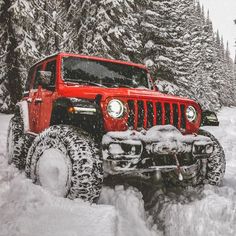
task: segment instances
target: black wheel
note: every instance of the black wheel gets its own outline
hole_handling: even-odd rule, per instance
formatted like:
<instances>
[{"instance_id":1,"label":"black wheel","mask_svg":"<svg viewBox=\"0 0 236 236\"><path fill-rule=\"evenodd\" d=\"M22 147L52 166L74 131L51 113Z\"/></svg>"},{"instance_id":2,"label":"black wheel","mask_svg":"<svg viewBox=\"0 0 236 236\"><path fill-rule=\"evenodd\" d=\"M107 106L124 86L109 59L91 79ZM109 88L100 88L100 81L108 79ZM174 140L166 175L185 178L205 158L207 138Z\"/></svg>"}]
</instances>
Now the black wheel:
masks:
<instances>
[{"instance_id":1,"label":"black wheel","mask_svg":"<svg viewBox=\"0 0 236 236\"><path fill-rule=\"evenodd\" d=\"M8 163L11 164L13 163L16 167L20 169L24 169L25 167L26 158L27 154L31 141L30 142L30 137L25 134L24 135L23 126L23 122L21 116L17 114L15 114L11 119L9 123L7 138L7 146L6 151L7 149L6 155L8 159Z\"/></svg>"},{"instance_id":2,"label":"black wheel","mask_svg":"<svg viewBox=\"0 0 236 236\"><path fill-rule=\"evenodd\" d=\"M98 152L98 150L89 134L73 126L62 125L52 126L36 137L28 153L26 164L26 175L31 178L33 182L40 185L55 195L72 199L79 198L91 202L96 201L100 194L103 180L103 172L101 156Z\"/></svg>"},{"instance_id":3,"label":"black wheel","mask_svg":"<svg viewBox=\"0 0 236 236\"><path fill-rule=\"evenodd\" d=\"M214 146L214 150L211 156L207 159L206 174L206 180L205 182L210 184L212 185L216 185L218 186L222 184L223 178L225 173L226 165L225 154L223 148L219 142L212 134L205 130L200 129L199 134L200 135L206 136L210 138L212 141Z\"/></svg>"}]
</instances>

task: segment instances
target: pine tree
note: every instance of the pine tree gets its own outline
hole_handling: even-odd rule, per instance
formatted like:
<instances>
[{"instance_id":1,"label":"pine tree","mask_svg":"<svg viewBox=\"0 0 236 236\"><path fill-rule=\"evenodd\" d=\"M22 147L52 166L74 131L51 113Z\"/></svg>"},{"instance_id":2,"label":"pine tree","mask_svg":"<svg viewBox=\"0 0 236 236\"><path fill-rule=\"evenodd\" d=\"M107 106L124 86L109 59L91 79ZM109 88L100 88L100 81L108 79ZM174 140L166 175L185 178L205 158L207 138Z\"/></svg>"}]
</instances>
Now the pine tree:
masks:
<instances>
[{"instance_id":1,"label":"pine tree","mask_svg":"<svg viewBox=\"0 0 236 236\"><path fill-rule=\"evenodd\" d=\"M173 23L171 15L172 11L173 12L171 7L172 1L162 1L150 0L147 6L147 9L144 14L144 18L141 24L144 37L144 44L145 52L144 50L145 61L149 61L154 66L150 69L154 72L154 71L158 72L153 75L156 77L165 80L173 82L176 71L174 65L175 63L173 59L173 52L175 48L174 42L172 40L172 31L171 33Z\"/></svg>"},{"instance_id":2,"label":"pine tree","mask_svg":"<svg viewBox=\"0 0 236 236\"><path fill-rule=\"evenodd\" d=\"M224 61L223 68L225 69L224 72L224 77L225 75L224 82L224 91L227 91L226 96L224 103L225 106L229 106L234 104L235 98L234 78L234 74L233 61L230 56L229 47L227 41L226 47Z\"/></svg>"},{"instance_id":3,"label":"pine tree","mask_svg":"<svg viewBox=\"0 0 236 236\"><path fill-rule=\"evenodd\" d=\"M0 111L13 109L15 103L20 99L27 69L35 59L60 51L68 51L144 63L149 66L155 79L162 79L161 83L157 82L159 86L165 87L172 93L193 98L202 104L204 108L217 109L221 106L235 104L235 93L232 84L236 84L233 74L233 63L230 57L228 48L224 49L223 39L220 39L219 32L214 34L209 14L205 17L203 8L197 0L150 0L146 1L120 0L54 0L50 1L44 0L0 0L0 24L1 28L0 41Z\"/></svg>"},{"instance_id":4,"label":"pine tree","mask_svg":"<svg viewBox=\"0 0 236 236\"><path fill-rule=\"evenodd\" d=\"M5 12L6 6L4 1L2 0L0 2L0 25L1 29L0 42L1 47L0 48L0 110L4 111L8 109L9 104L10 100L9 92L7 91L5 77L6 79L7 66L5 60L6 62L7 46L7 41L8 35L6 30L5 17Z\"/></svg>"},{"instance_id":5,"label":"pine tree","mask_svg":"<svg viewBox=\"0 0 236 236\"><path fill-rule=\"evenodd\" d=\"M61 14L62 20L63 22L64 20L64 29L62 35L62 43L61 45L64 51L77 52L81 52L82 48L82 46L83 36L79 37L78 36L83 28L86 17L86 10L89 8L90 4L90 0L81 1L81 0L74 1L66 0L68 1L63 1L64 5L64 14Z\"/></svg>"},{"instance_id":6,"label":"pine tree","mask_svg":"<svg viewBox=\"0 0 236 236\"><path fill-rule=\"evenodd\" d=\"M9 92L9 97L11 101L11 105L8 101L4 101L10 105L9 109L12 110L15 103L21 99L24 80L26 76L26 68L27 61L33 59L38 52L34 42L32 39L31 31L33 26L33 17L32 8L29 2L21 0L3 0L1 6L1 10L0 21L2 25L3 33L2 37L8 43L3 43L4 47L3 57L5 69L6 69L4 76L4 86L8 92L4 95L6 96Z\"/></svg>"},{"instance_id":7,"label":"pine tree","mask_svg":"<svg viewBox=\"0 0 236 236\"><path fill-rule=\"evenodd\" d=\"M234 81L233 85L234 91L234 97L236 101L236 88L235 90L236 86L236 53L235 51L234 66L233 64L234 72Z\"/></svg>"},{"instance_id":8,"label":"pine tree","mask_svg":"<svg viewBox=\"0 0 236 236\"><path fill-rule=\"evenodd\" d=\"M113 1L105 0L101 0L99 1L92 1L88 10L86 19L78 37L83 37L83 47L82 52L86 54L90 54L95 55L126 60L141 61L138 59L140 57L142 44L141 37L142 36L139 31L139 27L140 15L136 15L139 10L139 3L135 3L131 0L117 0Z\"/></svg>"}]
</instances>

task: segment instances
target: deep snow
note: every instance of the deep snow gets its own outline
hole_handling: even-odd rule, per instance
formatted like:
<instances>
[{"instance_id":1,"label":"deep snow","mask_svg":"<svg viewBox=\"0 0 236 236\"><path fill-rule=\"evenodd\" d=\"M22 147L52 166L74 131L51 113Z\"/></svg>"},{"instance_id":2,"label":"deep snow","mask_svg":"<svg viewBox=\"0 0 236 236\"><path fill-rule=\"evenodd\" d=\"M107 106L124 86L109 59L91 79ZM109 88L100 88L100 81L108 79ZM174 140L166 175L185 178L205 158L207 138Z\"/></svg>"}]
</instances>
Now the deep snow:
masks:
<instances>
[{"instance_id":1,"label":"deep snow","mask_svg":"<svg viewBox=\"0 0 236 236\"><path fill-rule=\"evenodd\" d=\"M219 188L210 186L205 186L204 190L196 189L190 189L184 193L178 194L171 193L163 194L161 190L157 191L150 204L148 212L144 210L144 203L142 199L142 195L138 190L131 188L125 189L122 185L112 189L104 186L98 205L91 205L80 200L70 200L52 196L40 187L35 185L14 167L8 165L5 156L5 152L7 128L10 116L1 114L0 117L0 236L20 235L21 236L35 236L39 235L52 236L73 236L96 235L106 236L109 235L127 236L166 235L189 235L193 236L202 235L236 235L236 145L236 108L225 108L219 113L220 127L207 127L220 141L225 150L227 162L227 168L224 182L224 186Z\"/></svg>"}]
</instances>

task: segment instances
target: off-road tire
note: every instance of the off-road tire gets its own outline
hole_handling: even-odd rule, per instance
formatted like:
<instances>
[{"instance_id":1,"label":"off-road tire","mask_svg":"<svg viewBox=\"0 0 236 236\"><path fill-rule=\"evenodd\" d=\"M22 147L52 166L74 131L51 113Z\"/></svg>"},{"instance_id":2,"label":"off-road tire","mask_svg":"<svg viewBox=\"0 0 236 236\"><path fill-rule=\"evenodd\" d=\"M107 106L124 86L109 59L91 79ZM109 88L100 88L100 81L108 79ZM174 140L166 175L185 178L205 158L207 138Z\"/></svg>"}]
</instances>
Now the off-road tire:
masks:
<instances>
[{"instance_id":1,"label":"off-road tire","mask_svg":"<svg viewBox=\"0 0 236 236\"><path fill-rule=\"evenodd\" d=\"M220 186L222 183L225 172L226 166L225 154L223 148L217 139L209 132L205 130L200 129L199 134L210 138L212 140L214 148L214 150L210 157L207 160L206 175L205 182L209 184L214 185Z\"/></svg>"},{"instance_id":2,"label":"off-road tire","mask_svg":"<svg viewBox=\"0 0 236 236\"><path fill-rule=\"evenodd\" d=\"M13 163L18 169L24 169L28 150L31 144L32 139L27 135L25 134L24 133L23 121L21 116L17 114L15 114L11 119L9 123L7 138L7 140L6 155L8 159L8 163L11 164Z\"/></svg>"},{"instance_id":3,"label":"off-road tire","mask_svg":"<svg viewBox=\"0 0 236 236\"><path fill-rule=\"evenodd\" d=\"M98 199L101 189L103 181L103 170L101 156L92 139L87 132L72 126L66 125L55 125L47 129L36 137L28 153L26 164L26 175L33 180L33 183L40 184L40 177L37 173L37 163L45 151L51 148L56 149L65 154L65 157L69 166L68 180L66 186L67 191L63 197L66 197L70 199L80 198L86 201L94 202Z\"/></svg>"}]
</instances>

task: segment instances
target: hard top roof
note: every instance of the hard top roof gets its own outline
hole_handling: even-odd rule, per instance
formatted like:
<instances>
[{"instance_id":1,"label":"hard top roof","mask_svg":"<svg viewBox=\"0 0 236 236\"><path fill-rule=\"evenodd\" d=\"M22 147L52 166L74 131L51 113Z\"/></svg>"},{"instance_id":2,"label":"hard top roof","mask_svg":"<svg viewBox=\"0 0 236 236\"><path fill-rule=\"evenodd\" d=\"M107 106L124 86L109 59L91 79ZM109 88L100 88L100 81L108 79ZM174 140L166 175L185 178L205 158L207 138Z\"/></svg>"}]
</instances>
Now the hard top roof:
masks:
<instances>
[{"instance_id":1,"label":"hard top roof","mask_svg":"<svg viewBox=\"0 0 236 236\"><path fill-rule=\"evenodd\" d=\"M133 66L141 68L146 69L146 66L142 64L133 63L133 62L117 60L113 59L106 58L94 56L90 56L81 54L72 53L62 52L57 52L59 53L52 54L41 59L32 65L31 68L36 65L41 63L42 62L51 58L59 56L62 57L76 57L88 59L94 60L103 61L114 63L123 64L131 66Z\"/></svg>"}]
</instances>

